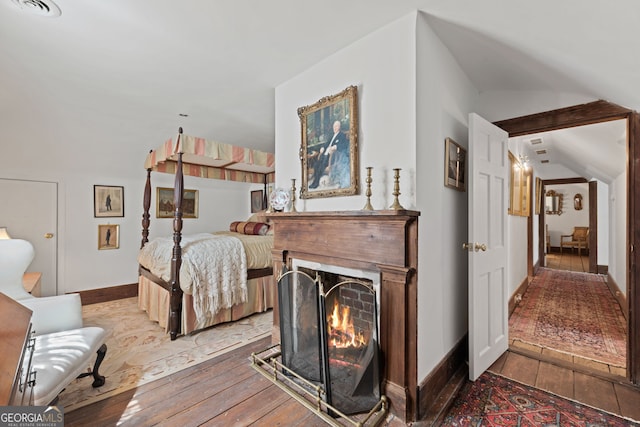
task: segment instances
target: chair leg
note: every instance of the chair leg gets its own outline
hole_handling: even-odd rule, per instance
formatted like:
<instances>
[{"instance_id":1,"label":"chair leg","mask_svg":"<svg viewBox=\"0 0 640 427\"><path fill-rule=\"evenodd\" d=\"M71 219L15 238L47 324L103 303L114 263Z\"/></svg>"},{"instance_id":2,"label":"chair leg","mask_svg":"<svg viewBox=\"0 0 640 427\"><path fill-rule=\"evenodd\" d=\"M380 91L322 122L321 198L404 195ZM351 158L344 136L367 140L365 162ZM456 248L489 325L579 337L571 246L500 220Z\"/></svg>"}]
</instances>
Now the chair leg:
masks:
<instances>
[{"instance_id":1,"label":"chair leg","mask_svg":"<svg viewBox=\"0 0 640 427\"><path fill-rule=\"evenodd\" d=\"M91 375L95 378L91 386L95 388L100 387L105 384L105 377L99 374L99 368L106 355L107 349L106 344L103 344L97 351L96 361L93 368L92 372L88 372L80 374L77 378L82 378Z\"/></svg>"}]
</instances>

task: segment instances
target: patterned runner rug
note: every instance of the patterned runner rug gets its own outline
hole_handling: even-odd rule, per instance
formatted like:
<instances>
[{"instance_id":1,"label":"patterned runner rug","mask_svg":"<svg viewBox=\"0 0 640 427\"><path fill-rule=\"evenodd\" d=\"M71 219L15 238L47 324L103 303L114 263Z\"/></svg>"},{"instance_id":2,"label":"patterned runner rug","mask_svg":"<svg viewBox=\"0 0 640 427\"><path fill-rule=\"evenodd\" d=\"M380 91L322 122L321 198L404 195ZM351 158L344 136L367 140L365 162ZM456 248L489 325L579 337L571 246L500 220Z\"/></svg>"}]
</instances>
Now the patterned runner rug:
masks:
<instances>
[{"instance_id":1,"label":"patterned runner rug","mask_svg":"<svg viewBox=\"0 0 640 427\"><path fill-rule=\"evenodd\" d=\"M548 269L540 269L539 274L535 276L509 321L510 339L515 339L620 367L626 367L626 321L618 304L606 285L604 277L600 275Z\"/></svg>"},{"instance_id":2,"label":"patterned runner rug","mask_svg":"<svg viewBox=\"0 0 640 427\"><path fill-rule=\"evenodd\" d=\"M273 315L272 311L262 313L234 322L222 324L191 335L177 337L176 341L171 341L169 335L156 323L149 320L145 312L137 308L137 297L83 306L83 318L85 326L99 326L107 330L107 353L99 372L106 377L105 386L95 389L91 387L92 377L75 380L60 394L58 403L67 412L115 395L205 361L270 335Z\"/></svg>"},{"instance_id":3,"label":"patterned runner rug","mask_svg":"<svg viewBox=\"0 0 640 427\"><path fill-rule=\"evenodd\" d=\"M485 371L475 382L467 382L455 400L443 423L444 426L510 426L529 427L550 426L565 427L573 426L596 427L600 426L619 427L640 426L636 423L607 413L507 379Z\"/></svg>"}]
</instances>

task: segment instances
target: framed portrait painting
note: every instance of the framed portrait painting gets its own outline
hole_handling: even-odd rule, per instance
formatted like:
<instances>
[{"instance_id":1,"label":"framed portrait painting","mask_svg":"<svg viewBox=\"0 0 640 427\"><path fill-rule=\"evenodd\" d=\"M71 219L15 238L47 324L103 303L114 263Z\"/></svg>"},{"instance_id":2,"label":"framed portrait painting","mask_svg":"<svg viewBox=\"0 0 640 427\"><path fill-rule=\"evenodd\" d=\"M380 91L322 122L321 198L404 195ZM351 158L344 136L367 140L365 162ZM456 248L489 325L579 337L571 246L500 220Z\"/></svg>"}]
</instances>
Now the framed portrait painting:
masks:
<instances>
[{"instance_id":1,"label":"framed portrait painting","mask_svg":"<svg viewBox=\"0 0 640 427\"><path fill-rule=\"evenodd\" d=\"M453 140L450 138L445 138L445 186L461 191L465 191L466 165L466 150Z\"/></svg>"},{"instance_id":2,"label":"framed portrait painting","mask_svg":"<svg viewBox=\"0 0 640 427\"><path fill-rule=\"evenodd\" d=\"M94 185L94 217L124 217L124 187L120 186Z\"/></svg>"},{"instance_id":3,"label":"framed portrait painting","mask_svg":"<svg viewBox=\"0 0 640 427\"><path fill-rule=\"evenodd\" d=\"M298 114L301 124L301 140L300 155L302 167L302 183L300 193L302 199L352 195L358 194L358 147L357 134L358 126L357 103L357 86L350 86L337 94L325 97L314 104L298 108Z\"/></svg>"},{"instance_id":4,"label":"framed portrait painting","mask_svg":"<svg viewBox=\"0 0 640 427\"><path fill-rule=\"evenodd\" d=\"M174 200L174 189L172 188L157 187L156 198L156 218L173 218L175 209ZM183 212L183 218L198 218L198 190L186 189L184 191L182 206Z\"/></svg>"},{"instance_id":5,"label":"framed portrait painting","mask_svg":"<svg viewBox=\"0 0 640 427\"><path fill-rule=\"evenodd\" d=\"M98 250L117 249L119 248L119 225L115 224L102 224L98 226Z\"/></svg>"}]
</instances>

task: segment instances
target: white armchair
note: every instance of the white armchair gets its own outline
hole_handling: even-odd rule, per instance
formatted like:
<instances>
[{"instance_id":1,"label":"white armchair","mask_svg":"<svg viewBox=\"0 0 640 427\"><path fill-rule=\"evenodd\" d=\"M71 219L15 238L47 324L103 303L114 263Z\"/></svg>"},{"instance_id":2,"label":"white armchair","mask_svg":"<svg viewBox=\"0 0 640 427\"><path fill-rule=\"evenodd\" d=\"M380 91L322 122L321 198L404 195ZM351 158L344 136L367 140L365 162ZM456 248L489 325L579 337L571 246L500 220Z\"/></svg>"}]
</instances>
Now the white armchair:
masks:
<instances>
[{"instance_id":1,"label":"white armchair","mask_svg":"<svg viewBox=\"0 0 640 427\"><path fill-rule=\"evenodd\" d=\"M23 275L33 260L35 253L34 249L31 243L25 240L17 239L4 239L0 241L0 292L16 300L20 300L28 298L34 298L23 288Z\"/></svg>"},{"instance_id":2,"label":"white armchair","mask_svg":"<svg viewBox=\"0 0 640 427\"><path fill-rule=\"evenodd\" d=\"M18 239L0 240L0 291L28 308L32 311L31 321L35 342L32 365L37 374L33 392L35 405L47 405L56 401L59 393L76 378L93 375L94 379L93 387L101 387L106 379L99 374L98 370L106 353L105 337L107 331L98 327L83 327L82 310L80 295L74 294L37 298L25 291L22 284L22 276L34 258L34 249L30 242ZM90 360L95 352L97 356L93 368L90 367Z\"/></svg>"}]
</instances>

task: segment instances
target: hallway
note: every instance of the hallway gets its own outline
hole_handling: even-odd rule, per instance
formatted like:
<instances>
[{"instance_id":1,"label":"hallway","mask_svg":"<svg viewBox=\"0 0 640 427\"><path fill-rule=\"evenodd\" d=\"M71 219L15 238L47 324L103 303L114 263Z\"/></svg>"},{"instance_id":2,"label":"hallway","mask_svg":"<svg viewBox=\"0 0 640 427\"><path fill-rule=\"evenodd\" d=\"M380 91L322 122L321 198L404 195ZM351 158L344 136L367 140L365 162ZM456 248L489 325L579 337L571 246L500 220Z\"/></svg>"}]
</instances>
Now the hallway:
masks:
<instances>
[{"instance_id":1,"label":"hallway","mask_svg":"<svg viewBox=\"0 0 640 427\"><path fill-rule=\"evenodd\" d=\"M600 362L617 368L614 374L626 376L627 351L627 322L617 301L613 296L606 283L606 276L595 274L545 268L540 268L511 315L509 321L509 335L512 346L521 343L528 346L549 349L574 357Z\"/></svg>"},{"instance_id":2,"label":"hallway","mask_svg":"<svg viewBox=\"0 0 640 427\"><path fill-rule=\"evenodd\" d=\"M565 253L551 253L546 256L548 268L540 268L510 319L510 349L488 370L519 382L625 417L640 421L640 389L631 385L626 378L626 370L619 361L609 363L601 357L593 357L597 352L597 346L590 350L588 346L574 346L571 341L574 336L578 341L584 338L586 343L612 342L612 338L600 335L612 332L608 327L593 327L613 320L624 328L623 342L618 344L618 348L626 346L626 321L618 304L607 288L605 276L583 273L588 265L588 257ZM523 339L522 316L527 317L528 327L536 332ZM553 341L555 333L563 337L554 343ZM514 323L521 326L515 334ZM539 290L548 286L547 292ZM601 289L594 293L593 287ZM581 347L581 352L572 350ZM542 337L538 342L534 336Z\"/></svg>"}]
</instances>

